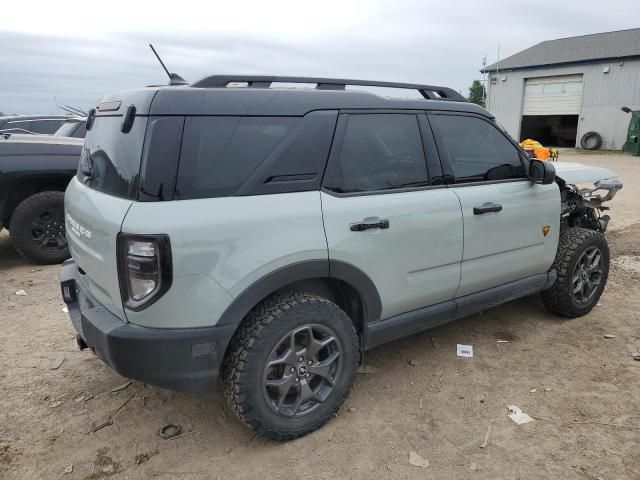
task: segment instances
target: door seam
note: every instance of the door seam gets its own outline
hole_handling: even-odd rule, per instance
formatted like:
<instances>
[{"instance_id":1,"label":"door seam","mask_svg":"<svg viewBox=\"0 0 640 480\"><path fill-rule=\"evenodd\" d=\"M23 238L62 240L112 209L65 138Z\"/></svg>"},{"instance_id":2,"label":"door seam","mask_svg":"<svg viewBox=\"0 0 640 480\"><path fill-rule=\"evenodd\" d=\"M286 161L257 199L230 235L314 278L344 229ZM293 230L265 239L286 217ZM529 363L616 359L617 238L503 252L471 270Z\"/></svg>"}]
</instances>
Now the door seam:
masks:
<instances>
[{"instance_id":1,"label":"door seam","mask_svg":"<svg viewBox=\"0 0 640 480\"><path fill-rule=\"evenodd\" d=\"M460 208L461 217L462 223L462 252L461 259L459 265L460 265L459 274L458 285L454 294L453 299L454 300L457 298L460 290L462 277L462 265L464 261L465 255L465 218L464 211L462 207L462 203L460 198L456 191L451 187L450 191L455 194L459 204Z\"/></svg>"}]
</instances>

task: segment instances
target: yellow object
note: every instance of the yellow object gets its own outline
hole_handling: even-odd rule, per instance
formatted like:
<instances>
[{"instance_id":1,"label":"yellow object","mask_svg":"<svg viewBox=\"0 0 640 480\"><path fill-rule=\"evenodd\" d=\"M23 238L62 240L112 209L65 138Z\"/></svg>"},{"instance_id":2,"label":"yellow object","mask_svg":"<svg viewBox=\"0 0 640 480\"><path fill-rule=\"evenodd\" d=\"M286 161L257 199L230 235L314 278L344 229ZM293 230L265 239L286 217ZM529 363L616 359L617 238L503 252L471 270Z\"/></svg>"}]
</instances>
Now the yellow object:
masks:
<instances>
[{"instance_id":1,"label":"yellow object","mask_svg":"<svg viewBox=\"0 0 640 480\"><path fill-rule=\"evenodd\" d=\"M554 149L550 149L544 146L537 141L530 139L526 139L520 143L520 146L526 150L532 150L535 158L541 160L548 160L552 155L552 150L556 157L557 155Z\"/></svg>"}]
</instances>

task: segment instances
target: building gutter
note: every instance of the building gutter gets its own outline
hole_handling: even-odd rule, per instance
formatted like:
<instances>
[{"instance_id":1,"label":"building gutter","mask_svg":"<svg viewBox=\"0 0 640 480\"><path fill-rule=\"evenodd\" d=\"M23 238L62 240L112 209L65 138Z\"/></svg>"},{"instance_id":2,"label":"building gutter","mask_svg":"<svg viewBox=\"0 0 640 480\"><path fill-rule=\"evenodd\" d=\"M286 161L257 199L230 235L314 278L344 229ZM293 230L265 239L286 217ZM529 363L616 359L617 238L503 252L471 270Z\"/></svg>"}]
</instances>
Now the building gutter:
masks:
<instances>
[{"instance_id":1,"label":"building gutter","mask_svg":"<svg viewBox=\"0 0 640 480\"><path fill-rule=\"evenodd\" d=\"M498 71L502 71L506 72L509 71L526 70L542 68L557 67L584 64L592 64L608 62L640 59L640 54L633 55L610 57L606 57L595 59L588 59L571 61L554 63L520 66L504 67L498 64L497 68L480 69L480 73L494 73Z\"/></svg>"}]
</instances>

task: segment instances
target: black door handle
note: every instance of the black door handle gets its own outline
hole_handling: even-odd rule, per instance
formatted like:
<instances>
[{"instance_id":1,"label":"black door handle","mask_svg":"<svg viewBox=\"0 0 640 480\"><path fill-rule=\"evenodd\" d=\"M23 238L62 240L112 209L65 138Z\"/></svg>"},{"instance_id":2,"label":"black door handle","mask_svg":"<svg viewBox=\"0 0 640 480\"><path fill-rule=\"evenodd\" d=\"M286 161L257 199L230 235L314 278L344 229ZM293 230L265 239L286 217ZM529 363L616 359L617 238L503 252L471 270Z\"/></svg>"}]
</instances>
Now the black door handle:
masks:
<instances>
[{"instance_id":1,"label":"black door handle","mask_svg":"<svg viewBox=\"0 0 640 480\"><path fill-rule=\"evenodd\" d=\"M473 209L473 213L476 215L487 213L496 212L500 212L502 209L502 205L491 202L487 202L479 206L475 206Z\"/></svg>"},{"instance_id":2,"label":"black door handle","mask_svg":"<svg viewBox=\"0 0 640 480\"><path fill-rule=\"evenodd\" d=\"M350 231L364 231L370 229L389 229L389 219L382 219L382 220L377 217L372 217L370 218L365 218L362 222L353 224L350 225Z\"/></svg>"}]
</instances>

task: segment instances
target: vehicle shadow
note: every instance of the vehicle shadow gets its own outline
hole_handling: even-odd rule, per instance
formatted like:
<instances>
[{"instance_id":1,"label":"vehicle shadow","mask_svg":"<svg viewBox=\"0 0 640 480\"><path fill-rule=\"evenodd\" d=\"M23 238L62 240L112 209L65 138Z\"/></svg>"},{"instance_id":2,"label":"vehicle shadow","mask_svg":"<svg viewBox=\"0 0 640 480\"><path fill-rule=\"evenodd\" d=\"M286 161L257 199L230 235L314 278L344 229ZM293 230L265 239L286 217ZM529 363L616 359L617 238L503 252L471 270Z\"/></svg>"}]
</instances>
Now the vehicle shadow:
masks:
<instances>
[{"instance_id":1,"label":"vehicle shadow","mask_svg":"<svg viewBox=\"0 0 640 480\"><path fill-rule=\"evenodd\" d=\"M7 230L0 230L0 271L6 270L14 267L31 265L32 264L19 255L14 248Z\"/></svg>"}]
</instances>

